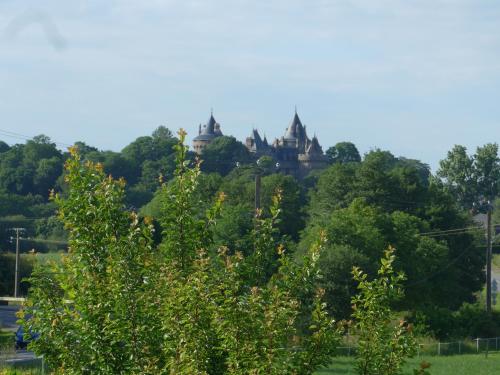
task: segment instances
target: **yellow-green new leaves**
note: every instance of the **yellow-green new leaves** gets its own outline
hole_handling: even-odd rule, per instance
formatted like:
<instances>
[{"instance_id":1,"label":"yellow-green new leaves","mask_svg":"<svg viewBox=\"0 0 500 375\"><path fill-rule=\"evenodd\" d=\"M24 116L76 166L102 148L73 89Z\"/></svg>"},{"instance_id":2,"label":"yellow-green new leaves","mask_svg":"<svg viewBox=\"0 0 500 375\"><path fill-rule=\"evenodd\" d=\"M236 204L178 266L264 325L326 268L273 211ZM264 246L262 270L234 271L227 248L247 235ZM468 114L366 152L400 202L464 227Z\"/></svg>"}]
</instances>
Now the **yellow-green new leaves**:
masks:
<instances>
[{"instance_id":1,"label":"yellow-green new leaves","mask_svg":"<svg viewBox=\"0 0 500 375\"><path fill-rule=\"evenodd\" d=\"M359 295L352 297L354 325L354 333L358 335L357 370L359 375L388 375L399 374L406 358L412 356L416 352L417 344L411 333L409 326L402 320L397 325L393 323L394 315L391 310L391 303L403 296L401 284L405 279L404 274L395 272L392 265L395 259L394 248L389 247L381 261L381 265L378 271L378 277L370 281L365 273L356 267L352 271L354 279L358 282Z\"/></svg>"},{"instance_id":2,"label":"yellow-green new leaves","mask_svg":"<svg viewBox=\"0 0 500 375\"><path fill-rule=\"evenodd\" d=\"M24 323L27 329L40 333L40 339L33 342L32 347L37 353L42 354L53 371L67 374L106 373L124 374L135 373L157 373L158 350L155 327L150 323L153 285L148 283L153 269L152 228L150 224L141 223L136 214L125 211L123 203L125 181L117 181L105 175L100 165L91 163L82 164L76 151L72 150L66 165L66 179L70 187L67 198L54 197L59 207L59 215L69 232L69 254L60 266L53 265L47 270L38 270L31 279L30 303L27 312L32 317Z\"/></svg>"},{"instance_id":3,"label":"yellow-green new leaves","mask_svg":"<svg viewBox=\"0 0 500 375\"><path fill-rule=\"evenodd\" d=\"M26 312L33 316L25 322L26 330L40 333L40 339L32 343L32 349L44 356L53 371L66 374L173 374L178 375L217 374L312 374L319 366L328 364L339 337L334 321L327 313L316 283L319 276L317 262L322 240L306 255L302 264L295 264L281 245L273 226L279 213L279 196L271 210L272 218L255 217L253 249L246 249L251 255L245 259L240 253L229 255L223 246L217 254L210 254L213 230L224 200L223 194L205 214L200 213L198 202L193 198L200 171L198 161L192 166L187 159L187 148L181 142L177 147L177 169L173 180L163 185L160 193L163 206L162 226L163 241L157 250L153 244L151 222L125 210L123 205L124 183L106 176L99 165L88 163L82 164L76 152L67 162L68 194L66 198L54 197L60 208L60 216L69 231L70 253L62 265L38 271L33 275L29 306ZM181 131L179 135L183 143L185 134Z\"/></svg>"}]
</instances>

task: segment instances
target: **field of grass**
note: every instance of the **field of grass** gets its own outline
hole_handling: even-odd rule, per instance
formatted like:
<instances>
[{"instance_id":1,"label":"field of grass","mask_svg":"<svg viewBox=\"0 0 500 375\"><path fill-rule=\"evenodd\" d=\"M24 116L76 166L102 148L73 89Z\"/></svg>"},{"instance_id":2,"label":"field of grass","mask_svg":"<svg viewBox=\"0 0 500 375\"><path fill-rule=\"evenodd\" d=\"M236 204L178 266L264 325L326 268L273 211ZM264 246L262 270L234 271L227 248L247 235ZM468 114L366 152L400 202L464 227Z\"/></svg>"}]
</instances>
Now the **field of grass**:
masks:
<instances>
[{"instance_id":1,"label":"field of grass","mask_svg":"<svg viewBox=\"0 0 500 375\"><path fill-rule=\"evenodd\" d=\"M1 368L0 366L0 375L36 375L47 374L47 371L43 372L40 366L36 367L17 367L13 368L9 367Z\"/></svg>"},{"instance_id":2,"label":"field of grass","mask_svg":"<svg viewBox=\"0 0 500 375\"><path fill-rule=\"evenodd\" d=\"M493 270L500 271L500 254L493 254L492 261L492 266Z\"/></svg>"},{"instance_id":3,"label":"field of grass","mask_svg":"<svg viewBox=\"0 0 500 375\"><path fill-rule=\"evenodd\" d=\"M413 374L413 369L419 368L419 364L423 361L429 362L432 366L427 370L433 375L483 375L500 374L500 353L490 353L486 359L484 354L476 355L436 356L430 356L410 359L405 366L403 374L408 375ZM350 374L355 375L354 361L354 357L338 357L329 368L318 371L317 375L341 374L346 375Z\"/></svg>"},{"instance_id":4,"label":"field of grass","mask_svg":"<svg viewBox=\"0 0 500 375\"><path fill-rule=\"evenodd\" d=\"M422 361L428 362L432 365L428 370L431 375L483 375L500 374L500 352L490 353L487 358L484 354L448 356L430 356L410 359L405 366L403 373L405 375L413 375L413 369L417 369ZM320 370L315 373L317 375L332 375L336 374L349 375L356 375L354 357L337 357L329 368ZM3 367L0 362L0 375L13 375L42 374L41 369L39 364L30 368L30 366L14 368L8 367Z\"/></svg>"},{"instance_id":5,"label":"field of grass","mask_svg":"<svg viewBox=\"0 0 500 375\"><path fill-rule=\"evenodd\" d=\"M61 257L64 252L49 252L47 253L42 253L30 254L24 253L20 255L23 257L29 258L33 259L34 258L38 264L42 264L43 265L48 263L49 262L53 261L57 263L61 261Z\"/></svg>"},{"instance_id":6,"label":"field of grass","mask_svg":"<svg viewBox=\"0 0 500 375\"><path fill-rule=\"evenodd\" d=\"M8 332L0 331L0 349L8 345L13 342L13 334L12 332Z\"/></svg>"}]
</instances>

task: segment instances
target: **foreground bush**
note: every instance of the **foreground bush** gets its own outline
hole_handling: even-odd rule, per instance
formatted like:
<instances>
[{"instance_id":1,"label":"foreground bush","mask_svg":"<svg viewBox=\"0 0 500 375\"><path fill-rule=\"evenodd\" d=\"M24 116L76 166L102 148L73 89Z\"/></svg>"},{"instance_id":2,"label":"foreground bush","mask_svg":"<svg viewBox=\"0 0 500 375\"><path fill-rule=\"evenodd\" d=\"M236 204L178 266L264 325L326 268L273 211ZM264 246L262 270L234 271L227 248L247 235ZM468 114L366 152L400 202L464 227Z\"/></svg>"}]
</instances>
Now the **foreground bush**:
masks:
<instances>
[{"instance_id":1,"label":"foreground bush","mask_svg":"<svg viewBox=\"0 0 500 375\"><path fill-rule=\"evenodd\" d=\"M381 260L381 265L378 271L376 279L370 281L367 274L355 267L353 271L354 278L358 283L359 294L352 298L353 308L354 329L358 336L358 345L356 369L359 375L396 375L402 373L402 367L408 357L412 357L417 351L417 343L413 336L410 328L404 320L394 325L394 315L391 309L391 303L403 297L403 290L401 284L405 277L403 273L396 273L393 268L393 263L395 259L393 248L389 248Z\"/></svg>"},{"instance_id":2,"label":"foreground bush","mask_svg":"<svg viewBox=\"0 0 500 375\"><path fill-rule=\"evenodd\" d=\"M15 253L0 253L0 296L6 296L13 295L14 291L15 256ZM27 295L29 284L23 280L30 275L33 269L35 262L35 258L32 256L20 256L19 273L20 286L19 295L23 296Z\"/></svg>"},{"instance_id":3,"label":"foreground bush","mask_svg":"<svg viewBox=\"0 0 500 375\"><path fill-rule=\"evenodd\" d=\"M329 364L340 334L321 300L323 292L315 287L318 276L317 262L323 239L310 249L300 266L292 261L281 246L277 250L273 245L273 222L279 213L277 198L272 218L263 219L257 211L253 235L254 241L251 255L245 258L238 252L230 255L223 246L213 257L208 252L212 244L212 229L222 208L223 195L201 220L196 213L198 203L192 198L199 174L199 165L189 167L185 157L187 149L183 144L184 134L180 132L181 143L177 147L177 168L173 182L163 186L161 190L163 241L158 249L153 244L151 222L123 209L125 182L106 177L101 167L91 163L82 164L75 149L66 164L66 179L70 187L67 198L53 197L59 206L59 216L69 232L70 251L62 264L36 270L31 279L32 287L25 315L25 331L40 332L40 338L31 344L31 348L45 360L56 373L73 374L312 374L317 368Z\"/></svg>"}]
</instances>

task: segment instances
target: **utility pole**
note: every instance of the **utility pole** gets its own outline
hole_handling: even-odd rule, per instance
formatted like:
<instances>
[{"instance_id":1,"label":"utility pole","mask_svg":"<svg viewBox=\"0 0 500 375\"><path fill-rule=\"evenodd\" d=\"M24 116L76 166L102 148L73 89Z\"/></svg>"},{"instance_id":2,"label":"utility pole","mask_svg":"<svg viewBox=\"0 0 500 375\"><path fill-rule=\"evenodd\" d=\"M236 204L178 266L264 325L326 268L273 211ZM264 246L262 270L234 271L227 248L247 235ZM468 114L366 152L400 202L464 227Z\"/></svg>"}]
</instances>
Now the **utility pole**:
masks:
<instances>
[{"instance_id":1,"label":"utility pole","mask_svg":"<svg viewBox=\"0 0 500 375\"><path fill-rule=\"evenodd\" d=\"M492 299L492 292L491 288L492 278L491 268L492 258L492 233L491 224L492 208L490 203L488 201L487 216L487 237L486 260L486 310L489 315L491 313Z\"/></svg>"},{"instance_id":2,"label":"utility pole","mask_svg":"<svg viewBox=\"0 0 500 375\"><path fill-rule=\"evenodd\" d=\"M255 174L255 206L256 214L258 209L260 209L261 197L261 177L260 173L257 172L256 176Z\"/></svg>"},{"instance_id":3,"label":"utility pole","mask_svg":"<svg viewBox=\"0 0 500 375\"><path fill-rule=\"evenodd\" d=\"M25 228L15 227L17 228L12 228L16 233L16 249L15 264L15 268L14 289L14 297L17 298L19 293L19 280L20 258L20 251L19 247L20 239L20 232L25 230Z\"/></svg>"}]
</instances>

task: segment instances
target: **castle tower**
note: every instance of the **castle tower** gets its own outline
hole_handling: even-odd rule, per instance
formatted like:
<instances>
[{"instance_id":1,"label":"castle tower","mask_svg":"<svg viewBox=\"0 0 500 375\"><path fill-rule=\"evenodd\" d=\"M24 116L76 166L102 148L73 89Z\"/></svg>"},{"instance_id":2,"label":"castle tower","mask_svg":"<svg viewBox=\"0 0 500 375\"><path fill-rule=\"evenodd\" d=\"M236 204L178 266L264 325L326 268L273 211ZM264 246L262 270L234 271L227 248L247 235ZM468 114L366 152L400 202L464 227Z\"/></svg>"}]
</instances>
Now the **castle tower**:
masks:
<instances>
[{"instance_id":1,"label":"castle tower","mask_svg":"<svg viewBox=\"0 0 500 375\"><path fill-rule=\"evenodd\" d=\"M223 135L220 128L220 124L216 122L213 116L213 113L211 113L210 117L206 124L202 127L200 123L199 130L199 134L193 140L193 145L194 151L198 154L202 154L204 148L211 143L214 139Z\"/></svg>"},{"instance_id":2,"label":"castle tower","mask_svg":"<svg viewBox=\"0 0 500 375\"><path fill-rule=\"evenodd\" d=\"M322 148L319 144L319 141L315 135L312 140L307 142L305 153L298 155L300 174L303 177L307 175L311 170L316 169L322 169L328 166L328 158L323 152Z\"/></svg>"}]
</instances>

